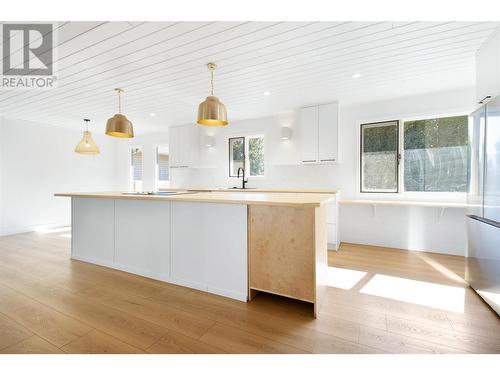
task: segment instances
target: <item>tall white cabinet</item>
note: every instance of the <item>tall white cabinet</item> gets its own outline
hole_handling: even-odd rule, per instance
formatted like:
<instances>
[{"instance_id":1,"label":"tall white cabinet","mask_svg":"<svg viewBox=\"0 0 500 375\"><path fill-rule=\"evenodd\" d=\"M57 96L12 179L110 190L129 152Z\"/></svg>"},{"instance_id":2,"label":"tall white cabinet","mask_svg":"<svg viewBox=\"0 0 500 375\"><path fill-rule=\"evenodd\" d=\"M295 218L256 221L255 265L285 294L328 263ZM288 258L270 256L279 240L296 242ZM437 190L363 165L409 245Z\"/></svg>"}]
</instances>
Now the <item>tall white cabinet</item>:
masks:
<instances>
[{"instance_id":1,"label":"tall white cabinet","mask_svg":"<svg viewBox=\"0 0 500 375\"><path fill-rule=\"evenodd\" d=\"M301 147L302 163L317 163L319 158L318 149L319 130L318 123L319 114L318 111L318 106L313 106L311 107L306 107L301 109L300 114L301 142Z\"/></svg>"},{"instance_id":2,"label":"tall white cabinet","mask_svg":"<svg viewBox=\"0 0 500 375\"><path fill-rule=\"evenodd\" d=\"M339 107L338 102L332 103L305 107L300 110L301 151L301 160L303 164L330 163L338 161L338 137Z\"/></svg>"}]
</instances>

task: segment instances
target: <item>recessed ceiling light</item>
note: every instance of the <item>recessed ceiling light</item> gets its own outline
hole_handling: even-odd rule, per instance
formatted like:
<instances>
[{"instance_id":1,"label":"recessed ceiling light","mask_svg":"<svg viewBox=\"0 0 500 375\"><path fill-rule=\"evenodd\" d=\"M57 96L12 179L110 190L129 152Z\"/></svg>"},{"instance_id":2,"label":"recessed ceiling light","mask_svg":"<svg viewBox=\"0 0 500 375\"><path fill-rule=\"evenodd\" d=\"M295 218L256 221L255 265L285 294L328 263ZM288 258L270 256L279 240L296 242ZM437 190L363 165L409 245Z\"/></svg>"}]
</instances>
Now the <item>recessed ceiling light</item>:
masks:
<instances>
[{"instance_id":1,"label":"recessed ceiling light","mask_svg":"<svg viewBox=\"0 0 500 375\"><path fill-rule=\"evenodd\" d=\"M150 114L151 117L155 117L157 115L154 113L150 113Z\"/></svg>"},{"instance_id":2,"label":"recessed ceiling light","mask_svg":"<svg viewBox=\"0 0 500 375\"><path fill-rule=\"evenodd\" d=\"M269 91L265 91L263 94L263 95L268 96L271 94Z\"/></svg>"},{"instance_id":3,"label":"recessed ceiling light","mask_svg":"<svg viewBox=\"0 0 500 375\"><path fill-rule=\"evenodd\" d=\"M352 78L355 79L361 77L361 74L357 73L356 73L352 75Z\"/></svg>"}]
</instances>

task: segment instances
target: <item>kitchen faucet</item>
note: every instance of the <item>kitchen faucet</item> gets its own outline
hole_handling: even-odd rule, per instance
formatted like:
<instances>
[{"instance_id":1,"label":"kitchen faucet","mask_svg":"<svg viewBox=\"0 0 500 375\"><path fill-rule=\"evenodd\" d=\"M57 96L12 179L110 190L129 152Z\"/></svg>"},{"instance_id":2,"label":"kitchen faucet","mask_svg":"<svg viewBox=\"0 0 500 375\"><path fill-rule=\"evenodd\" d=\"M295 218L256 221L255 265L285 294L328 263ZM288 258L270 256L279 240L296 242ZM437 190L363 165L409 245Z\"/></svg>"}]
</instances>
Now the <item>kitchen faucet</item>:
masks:
<instances>
[{"instance_id":1,"label":"kitchen faucet","mask_svg":"<svg viewBox=\"0 0 500 375\"><path fill-rule=\"evenodd\" d=\"M237 178L241 177L240 176L240 169L242 172L242 189L244 189L246 188L246 184L248 181L249 180L245 180L245 172L244 168L240 167L239 167L237 171Z\"/></svg>"}]
</instances>

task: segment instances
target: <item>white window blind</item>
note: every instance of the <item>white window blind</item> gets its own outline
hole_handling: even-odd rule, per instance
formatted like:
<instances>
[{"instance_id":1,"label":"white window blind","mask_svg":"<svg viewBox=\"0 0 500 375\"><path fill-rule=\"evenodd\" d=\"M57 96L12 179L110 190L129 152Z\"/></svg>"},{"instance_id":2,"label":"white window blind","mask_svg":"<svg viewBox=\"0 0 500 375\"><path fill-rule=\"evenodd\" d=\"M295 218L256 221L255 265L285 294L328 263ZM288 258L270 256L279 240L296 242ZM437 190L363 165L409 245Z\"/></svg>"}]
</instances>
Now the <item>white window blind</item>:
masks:
<instances>
[{"instance_id":1,"label":"white window blind","mask_svg":"<svg viewBox=\"0 0 500 375\"><path fill-rule=\"evenodd\" d=\"M158 180L161 181L168 181L169 179L169 155L164 153L158 153L158 157L157 161L158 167Z\"/></svg>"},{"instance_id":2,"label":"white window blind","mask_svg":"<svg viewBox=\"0 0 500 375\"><path fill-rule=\"evenodd\" d=\"M131 162L130 166L131 170L130 174L131 178L131 186L132 190L137 191L142 190L143 172L143 155L142 148L138 147L133 147L131 150Z\"/></svg>"}]
</instances>

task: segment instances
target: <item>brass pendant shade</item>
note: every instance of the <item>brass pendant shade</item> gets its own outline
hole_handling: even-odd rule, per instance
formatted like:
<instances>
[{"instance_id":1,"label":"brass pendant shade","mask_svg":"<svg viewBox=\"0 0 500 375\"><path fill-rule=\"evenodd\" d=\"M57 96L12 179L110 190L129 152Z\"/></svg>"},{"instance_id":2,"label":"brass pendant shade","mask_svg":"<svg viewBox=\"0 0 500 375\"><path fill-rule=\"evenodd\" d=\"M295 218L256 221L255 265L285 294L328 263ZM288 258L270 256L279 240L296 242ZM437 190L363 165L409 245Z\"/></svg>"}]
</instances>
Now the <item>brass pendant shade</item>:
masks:
<instances>
[{"instance_id":1,"label":"brass pendant shade","mask_svg":"<svg viewBox=\"0 0 500 375\"><path fill-rule=\"evenodd\" d=\"M198 108L198 112L197 123L201 125L208 126L225 126L228 124L226 107L217 97L213 95L214 87L214 72L217 67L217 65L213 63L209 63L207 66L211 73L211 95L206 98L206 100L201 103Z\"/></svg>"},{"instance_id":2,"label":"brass pendant shade","mask_svg":"<svg viewBox=\"0 0 500 375\"><path fill-rule=\"evenodd\" d=\"M105 134L115 137L120 138L134 138L133 125L131 122L125 115L121 114L121 94L123 90L118 88L114 90L118 92L119 102L119 113L108 119L107 121Z\"/></svg>"},{"instance_id":3,"label":"brass pendant shade","mask_svg":"<svg viewBox=\"0 0 500 375\"><path fill-rule=\"evenodd\" d=\"M198 118L197 123L201 125L210 126L224 126L228 124L227 117L227 113L225 105L215 96L208 96L204 102L200 103L198 110Z\"/></svg>"},{"instance_id":4,"label":"brass pendant shade","mask_svg":"<svg viewBox=\"0 0 500 375\"><path fill-rule=\"evenodd\" d=\"M132 123L127 119L125 115L120 114L116 114L107 120L106 129L106 134L114 137L123 138L133 138L134 136Z\"/></svg>"},{"instance_id":5,"label":"brass pendant shade","mask_svg":"<svg viewBox=\"0 0 500 375\"><path fill-rule=\"evenodd\" d=\"M87 126L87 130L83 132L83 136L80 142L76 146L74 151L79 154L86 155L96 155L100 153L99 147L97 145L93 139L91 133L88 129L88 122L91 120L86 119L84 120Z\"/></svg>"}]
</instances>

